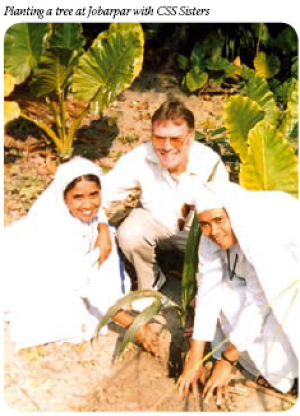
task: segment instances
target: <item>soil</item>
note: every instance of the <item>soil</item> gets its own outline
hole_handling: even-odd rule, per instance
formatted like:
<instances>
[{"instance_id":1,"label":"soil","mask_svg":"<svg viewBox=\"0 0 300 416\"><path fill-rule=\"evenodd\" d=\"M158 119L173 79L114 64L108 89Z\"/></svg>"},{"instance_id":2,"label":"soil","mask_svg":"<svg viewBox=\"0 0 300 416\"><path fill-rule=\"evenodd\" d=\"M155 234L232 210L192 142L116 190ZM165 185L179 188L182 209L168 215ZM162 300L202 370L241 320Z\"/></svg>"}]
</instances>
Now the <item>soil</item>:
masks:
<instances>
[{"instance_id":1,"label":"soil","mask_svg":"<svg viewBox=\"0 0 300 416\"><path fill-rule=\"evenodd\" d=\"M218 409L214 400L204 404L201 397L180 400L176 390L176 380L181 370L181 351L183 347L183 338L179 320L174 309L155 317L151 325L159 334L161 342L161 353L159 359L147 353L137 344L130 344L122 358L116 359L116 348L124 331L115 325L110 325L108 333L91 342L74 345L68 343L47 345L16 351L8 335L8 324L4 324L4 396L7 406L16 411L199 411L281 411L293 407L295 399L258 386L247 376L237 371L235 384L230 388L230 399L224 408ZM113 167L117 160L134 146L149 140L151 128L150 122L153 111L170 95L183 99L194 113L196 120L196 129L205 132L222 126L222 109L227 96L221 93L186 96L180 91L178 79L173 75L163 75L143 74L118 100L106 110L102 120L92 116L86 117L75 142L74 153L89 157L102 167L104 173ZM16 120L7 126L5 135L4 166L4 220L5 226L25 215L34 201L53 179L58 162L54 147L38 129L24 120ZM180 280L178 272L178 258L170 252L163 259L168 279L162 291L173 300L180 303ZM51 116L43 104L30 98L27 93L19 91L12 97L20 103L23 111L50 125ZM135 204L136 196L134 192L128 200L106 213L117 221L120 210L126 212ZM236 176L236 163L232 163L231 150L222 146L221 153L231 174ZM70 99L68 103L68 112L71 118L84 104Z\"/></svg>"}]
</instances>

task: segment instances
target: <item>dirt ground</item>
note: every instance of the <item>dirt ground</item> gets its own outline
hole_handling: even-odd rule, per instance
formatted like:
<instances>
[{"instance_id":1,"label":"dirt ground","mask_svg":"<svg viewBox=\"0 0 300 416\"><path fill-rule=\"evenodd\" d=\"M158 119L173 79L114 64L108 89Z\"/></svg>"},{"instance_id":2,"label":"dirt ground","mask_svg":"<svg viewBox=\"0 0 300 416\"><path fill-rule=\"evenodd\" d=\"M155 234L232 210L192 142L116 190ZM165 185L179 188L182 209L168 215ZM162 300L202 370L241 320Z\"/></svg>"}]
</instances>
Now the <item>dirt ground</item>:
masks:
<instances>
[{"instance_id":1,"label":"dirt ground","mask_svg":"<svg viewBox=\"0 0 300 416\"><path fill-rule=\"evenodd\" d=\"M159 359L143 351L139 344L131 345L121 360L115 360L116 346L123 332L121 328L111 325L107 335L101 335L97 341L77 345L67 344L50 344L16 352L8 334L8 325L4 324L4 398L9 408L18 411L129 411L173 411L282 411L293 407L295 399L256 386L249 378L238 372L226 408L218 409L214 401L203 403L201 397L180 400L176 390L176 377L180 372L180 352L182 345L182 332L175 312L171 310L155 318L154 329L160 333L162 351ZM101 121L92 117L86 119L75 144L75 153L94 159L103 169L104 173L114 166L119 157L133 147L150 139L151 114L170 95L182 98L195 114L196 128L200 130L215 129L222 126L222 109L226 96L219 94L186 97L180 90L178 80L173 76L145 74L105 112L105 119ZM38 130L24 122L16 121L10 125L5 134L4 169L4 221L6 225L25 215L33 202L53 178L57 163L52 144L48 143ZM24 94L17 96L24 112L35 116L50 124L50 116L41 103L31 100ZM180 279L167 272L168 280L162 291L173 300L180 301ZM71 100L67 106L71 117L82 104ZM114 215L114 209L108 215ZM128 207L132 201L127 201Z\"/></svg>"}]
</instances>

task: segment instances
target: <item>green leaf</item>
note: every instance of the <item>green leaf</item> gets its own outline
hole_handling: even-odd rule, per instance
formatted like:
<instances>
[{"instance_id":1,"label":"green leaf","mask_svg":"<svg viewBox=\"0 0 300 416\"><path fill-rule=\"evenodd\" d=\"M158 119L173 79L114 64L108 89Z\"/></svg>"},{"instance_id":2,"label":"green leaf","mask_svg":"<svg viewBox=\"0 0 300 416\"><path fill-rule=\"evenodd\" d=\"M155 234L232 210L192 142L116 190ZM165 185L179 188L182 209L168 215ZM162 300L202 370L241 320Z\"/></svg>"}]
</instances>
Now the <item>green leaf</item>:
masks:
<instances>
[{"instance_id":1,"label":"green leaf","mask_svg":"<svg viewBox=\"0 0 300 416\"><path fill-rule=\"evenodd\" d=\"M191 301L195 294L195 277L197 272L198 264L198 249L200 238L201 233L199 225L198 217L195 213L188 237L184 259L183 271L182 275L181 286L181 299L182 305L184 312L184 317L185 317Z\"/></svg>"},{"instance_id":2,"label":"green leaf","mask_svg":"<svg viewBox=\"0 0 300 416\"><path fill-rule=\"evenodd\" d=\"M240 175L240 184L247 189L254 190L281 190L296 196L298 195L298 159L287 140L283 138L275 128L271 126L264 120L256 125L249 133L249 153L246 162L242 164Z\"/></svg>"},{"instance_id":3,"label":"green leaf","mask_svg":"<svg viewBox=\"0 0 300 416\"><path fill-rule=\"evenodd\" d=\"M264 111L264 117L270 124L275 125L277 124L278 114L278 109L273 95L266 80L262 78L253 70L244 65L242 67L242 72L241 76L246 80L246 84L244 88L244 94L252 100L257 102Z\"/></svg>"},{"instance_id":4,"label":"green leaf","mask_svg":"<svg viewBox=\"0 0 300 416\"><path fill-rule=\"evenodd\" d=\"M147 323L165 307L160 300L155 300L149 307L145 308L143 312L136 316L132 324L126 331L123 339L120 343L117 350L117 356L121 355L125 349L128 343L133 341L136 333L143 325Z\"/></svg>"},{"instance_id":5,"label":"green leaf","mask_svg":"<svg viewBox=\"0 0 300 416\"><path fill-rule=\"evenodd\" d=\"M203 73L199 74L199 69L198 67L193 67L187 74L186 77L186 84L189 91L194 92L199 89L203 88L206 84L208 80L208 75L207 73ZM198 68L198 72L197 69L197 68Z\"/></svg>"},{"instance_id":6,"label":"green leaf","mask_svg":"<svg viewBox=\"0 0 300 416\"><path fill-rule=\"evenodd\" d=\"M61 49L66 50L68 49L72 51L77 51L77 53L80 53L86 41L82 34L82 25L79 23L54 23L53 33L48 40L48 44L51 49Z\"/></svg>"},{"instance_id":7,"label":"green leaf","mask_svg":"<svg viewBox=\"0 0 300 416\"><path fill-rule=\"evenodd\" d=\"M225 58L223 58L220 56L212 56L214 57L206 58L205 61L205 65L207 69L215 71L224 71L224 75L228 76L233 75L235 74L238 69L237 65L236 65Z\"/></svg>"},{"instance_id":8,"label":"green leaf","mask_svg":"<svg viewBox=\"0 0 300 416\"><path fill-rule=\"evenodd\" d=\"M203 48L203 43L197 42L196 42L194 46L190 56L190 60L191 66L197 66L203 70L204 66L204 61L205 51L206 53L204 46Z\"/></svg>"},{"instance_id":9,"label":"green leaf","mask_svg":"<svg viewBox=\"0 0 300 416\"><path fill-rule=\"evenodd\" d=\"M91 47L80 59L74 74L72 88L76 99L87 101L97 100L99 104L99 110L102 111L112 102L116 100L117 95L130 86L141 69L141 61L143 53L143 49L140 38L140 33L136 30L115 30L108 33L101 33L93 43Z\"/></svg>"},{"instance_id":10,"label":"green leaf","mask_svg":"<svg viewBox=\"0 0 300 416\"><path fill-rule=\"evenodd\" d=\"M104 325L105 326L114 315L121 309L126 307L134 301L140 299L147 297L151 297L159 301L165 306L178 308L178 305L159 292L152 290L138 290L140 291L131 292L118 300L113 306L109 308L105 315L101 319L95 332L96 336Z\"/></svg>"},{"instance_id":11,"label":"green leaf","mask_svg":"<svg viewBox=\"0 0 300 416\"><path fill-rule=\"evenodd\" d=\"M46 55L42 56L40 64L34 74L30 87L33 92L39 97L49 96L51 93L56 92L56 94L65 89L70 81L73 70L74 56L74 51L67 49L60 49L59 53L53 49L47 49Z\"/></svg>"},{"instance_id":12,"label":"green leaf","mask_svg":"<svg viewBox=\"0 0 300 416\"><path fill-rule=\"evenodd\" d=\"M245 160L247 157L248 146L247 141L249 131L255 126L255 124L262 120L264 116L262 109L258 103L247 97L237 96L232 96L226 103L224 107L224 124L226 128L230 143L234 150L240 155L241 160Z\"/></svg>"},{"instance_id":13,"label":"green leaf","mask_svg":"<svg viewBox=\"0 0 300 416\"><path fill-rule=\"evenodd\" d=\"M15 79L18 84L24 82L36 67L42 53L43 44L43 40L48 30L48 26L47 23L17 23L9 28L5 34L4 43L4 64L5 72L14 76Z\"/></svg>"},{"instance_id":14,"label":"green leaf","mask_svg":"<svg viewBox=\"0 0 300 416\"><path fill-rule=\"evenodd\" d=\"M278 57L276 56L268 56L268 58L264 52L261 52L255 57L254 62L254 66L256 71L262 78L266 79L274 77L275 75L279 73L280 69L280 61Z\"/></svg>"},{"instance_id":15,"label":"green leaf","mask_svg":"<svg viewBox=\"0 0 300 416\"><path fill-rule=\"evenodd\" d=\"M189 61L187 57L183 55L179 55L177 58L177 61L180 69L182 70L186 70L188 67Z\"/></svg>"},{"instance_id":16,"label":"green leaf","mask_svg":"<svg viewBox=\"0 0 300 416\"><path fill-rule=\"evenodd\" d=\"M287 138L294 136L295 127L298 122L298 113L299 109L298 104L298 81L294 79L292 84L289 95L289 100L286 109L283 114L283 118L282 123L279 129L283 136Z\"/></svg>"}]
</instances>

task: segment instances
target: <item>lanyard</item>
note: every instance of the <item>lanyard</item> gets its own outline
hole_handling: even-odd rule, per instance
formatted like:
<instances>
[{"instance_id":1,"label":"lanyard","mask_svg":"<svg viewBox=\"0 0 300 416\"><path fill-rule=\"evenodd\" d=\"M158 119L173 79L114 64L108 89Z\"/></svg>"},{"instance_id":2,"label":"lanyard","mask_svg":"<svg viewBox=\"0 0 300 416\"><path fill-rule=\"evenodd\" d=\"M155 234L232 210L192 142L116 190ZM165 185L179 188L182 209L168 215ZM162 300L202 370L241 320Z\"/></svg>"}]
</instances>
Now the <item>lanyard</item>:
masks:
<instances>
[{"instance_id":1,"label":"lanyard","mask_svg":"<svg viewBox=\"0 0 300 416\"><path fill-rule=\"evenodd\" d=\"M232 280L235 274L235 271L238 259L238 254L236 254L234 263L233 268L234 269L231 269L230 260L230 253L229 248L227 251L226 249L227 256L227 260L229 276L230 281Z\"/></svg>"}]
</instances>

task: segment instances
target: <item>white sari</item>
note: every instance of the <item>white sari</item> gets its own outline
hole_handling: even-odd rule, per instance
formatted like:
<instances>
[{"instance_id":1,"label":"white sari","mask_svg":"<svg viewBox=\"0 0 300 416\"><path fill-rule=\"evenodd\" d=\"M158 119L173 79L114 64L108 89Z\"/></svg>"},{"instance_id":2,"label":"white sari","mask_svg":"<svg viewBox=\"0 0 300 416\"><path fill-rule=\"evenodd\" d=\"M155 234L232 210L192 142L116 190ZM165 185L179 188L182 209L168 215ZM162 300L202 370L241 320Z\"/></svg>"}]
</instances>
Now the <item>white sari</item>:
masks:
<instances>
[{"instance_id":1,"label":"white sari","mask_svg":"<svg viewBox=\"0 0 300 416\"><path fill-rule=\"evenodd\" d=\"M194 329L194 339L212 341L216 333L217 321L221 324L223 331L237 348L246 352L256 368L272 385L285 392L291 388L294 379L298 374L298 319L297 315L298 301L299 248L298 241L299 205L297 200L289 195L278 191L248 191L233 183L220 185L211 182L206 186L217 198L226 210L231 222L232 228L238 241L239 259L237 273L246 278L245 287L239 286L238 279L228 280L227 271L227 263L224 259L225 252L221 251L219 247L206 237L202 237L199 249L200 264L197 301ZM226 326L222 320L222 313L227 319ZM225 326L232 328L224 331ZM235 262L232 258L231 265Z\"/></svg>"},{"instance_id":2,"label":"white sari","mask_svg":"<svg viewBox=\"0 0 300 416\"><path fill-rule=\"evenodd\" d=\"M51 342L66 341L75 343L91 339L101 316L122 294L119 257L113 235L111 235L113 248L109 258L98 268L99 248L94 249L95 240L98 234L97 228L98 222L108 222L101 207L96 217L86 224L70 214L64 200L63 193L66 187L74 179L85 174L94 174L100 178L100 168L88 160L78 157L59 166L52 183L33 205L27 216L6 227L4 231L4 244L5 306L6 317L10 322L10 334L18 349Z\"/></svg>"}]
</instances>

